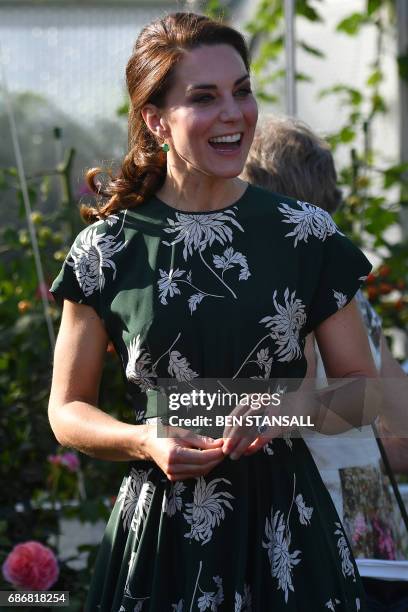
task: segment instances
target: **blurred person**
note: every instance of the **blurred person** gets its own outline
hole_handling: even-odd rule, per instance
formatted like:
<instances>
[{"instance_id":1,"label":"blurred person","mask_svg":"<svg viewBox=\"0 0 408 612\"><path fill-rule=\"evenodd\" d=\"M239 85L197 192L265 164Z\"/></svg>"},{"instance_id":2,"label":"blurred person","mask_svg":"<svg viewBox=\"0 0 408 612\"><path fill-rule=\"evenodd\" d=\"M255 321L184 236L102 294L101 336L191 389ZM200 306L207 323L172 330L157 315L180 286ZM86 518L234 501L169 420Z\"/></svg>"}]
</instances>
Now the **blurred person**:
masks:
<instances>
[{"instance_id":1,"label":"blurred person","mask_svg":"<svg viewBox=\"0 0 408 612\"><path fill-rule=\"evenodd\" d=\"M334 437L307 431L304 436L344 525L356 558L407 559L408 539L400 508L390 493L390 485L383 472L382 457L371 426L366 426L359 432L347 432ZM337 177L333 158L328 144L301 121L285 117L268 116L259 125L241 177L272 192L285 194L305 203L312 201L332 215L342 203L342 194L337 185ZM406 379L406 374L391 354L382 330L381 319L359 289L356 296L362 317L367 329L370 346L377 369L382 377L392 379ZM408 474L408 440L394 435L387 437L392 431L382 415L376 423L391 466L397 472ZM307 377L316 378L317 386L324 386L327 381L324 365L313 332L306 340L306 355L308 363ZM394 595L399 602L393 610L408 610L407 584L397 583ZM378 584L365 580L367 590L371 593L370 610L382 610ZM406 396L402 395L385 407L404 417L407 413ZM382 589L388 593L392 588L388 583Z\"/></svg>"}]
</instances>

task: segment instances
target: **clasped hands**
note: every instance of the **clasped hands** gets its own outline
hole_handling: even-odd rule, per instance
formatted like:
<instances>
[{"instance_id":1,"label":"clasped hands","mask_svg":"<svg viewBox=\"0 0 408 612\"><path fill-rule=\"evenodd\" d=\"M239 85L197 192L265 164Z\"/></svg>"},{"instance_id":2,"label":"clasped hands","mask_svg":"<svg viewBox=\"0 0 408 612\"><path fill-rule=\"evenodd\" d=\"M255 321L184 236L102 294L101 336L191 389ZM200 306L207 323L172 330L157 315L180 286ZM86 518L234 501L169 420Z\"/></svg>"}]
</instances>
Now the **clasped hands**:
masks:
<instances>
[{"instance_id":1,"label":"clasped hands","mask_svg":"<svg viewBox=\"0 0 408 612\"><path fill-rule=\"evenodd\" d=\"M239 459L242 455L247 456L254 454L270 441L294 429L297 425L283 426L278 424L265 427L234 425L224 427L223 436L215 439L210 437L195 433L187 429L167 425L163 425L167 437L157 437L152 430L148 431L146 446L147 456L157 464L171 481L181 480L205 475L220 463L228 456L233 460ZM297 393L288 393L282 396L282 400L279 406L263 406L261 410L251 408L247 403L243 405L239 404L230 413L229 417L241 417L241 422L245 423L245 417L259 414L261 418L284 415L293 416L313 416L304 395Z\"/></svg>"}]
</instances>

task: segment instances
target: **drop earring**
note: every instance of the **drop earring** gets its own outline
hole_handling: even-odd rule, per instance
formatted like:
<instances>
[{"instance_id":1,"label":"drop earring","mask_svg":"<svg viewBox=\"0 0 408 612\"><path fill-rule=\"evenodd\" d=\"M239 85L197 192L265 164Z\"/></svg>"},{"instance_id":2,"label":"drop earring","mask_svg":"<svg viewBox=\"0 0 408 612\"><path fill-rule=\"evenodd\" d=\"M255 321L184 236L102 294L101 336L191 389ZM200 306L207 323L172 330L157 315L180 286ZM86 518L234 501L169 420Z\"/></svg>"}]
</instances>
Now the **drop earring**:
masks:
<instances>
[{"instance_id":1,"label":"drop earring","mask_svg":"<svg viewBox=\"0 0 408 612\"><path fill-rule=\"evenodd\" d=\"M167 153L170 149L169 145L167 143L163 143L161 146L163 152Z\"/></svg>"}]
</instances>

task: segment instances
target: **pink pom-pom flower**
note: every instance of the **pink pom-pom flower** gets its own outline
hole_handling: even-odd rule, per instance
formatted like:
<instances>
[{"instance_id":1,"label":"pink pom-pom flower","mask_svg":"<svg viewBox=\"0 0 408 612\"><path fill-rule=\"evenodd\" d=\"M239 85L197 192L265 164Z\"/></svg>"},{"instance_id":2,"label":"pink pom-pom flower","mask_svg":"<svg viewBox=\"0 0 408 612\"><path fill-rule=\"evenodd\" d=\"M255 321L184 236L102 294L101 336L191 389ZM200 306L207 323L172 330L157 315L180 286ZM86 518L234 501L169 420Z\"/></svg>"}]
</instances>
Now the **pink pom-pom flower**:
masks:
<instances>
[{"instance_id":1,"label":"pink pom-pom flower","mask_svg":"<svg viewBox=\"0 0 408 612\"><path fill-rule=\"evenodd\" d=\"M54 553L51 549L36 541L27 541L27 542L16 545L9 554L3 564L2 569L3 575L5 579L16 587L36 591L46 591L55 583L59 575L59 569L57 560Z\"/></svg>"}]
</instances>

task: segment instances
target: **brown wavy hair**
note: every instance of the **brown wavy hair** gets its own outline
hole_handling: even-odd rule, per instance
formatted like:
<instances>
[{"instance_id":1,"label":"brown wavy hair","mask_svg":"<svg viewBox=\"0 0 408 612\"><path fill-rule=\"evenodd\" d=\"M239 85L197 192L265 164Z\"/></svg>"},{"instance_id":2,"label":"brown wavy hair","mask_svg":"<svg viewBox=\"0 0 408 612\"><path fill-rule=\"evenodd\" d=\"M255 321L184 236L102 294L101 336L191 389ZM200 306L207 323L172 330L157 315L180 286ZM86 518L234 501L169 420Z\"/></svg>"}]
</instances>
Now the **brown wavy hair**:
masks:
<instances>
[{"instance_id":1,"label":"brown wavy hair","mask_svg":"<svg viewBox=\"0 0 408 612\"><path fill-rule=\"evenodd\" d=\"M315 133L302 121L288 117L267 116L258 127L243 171L240 176L245 180L269 190L315 204L333 214L342 202L342 192L337 186L337 177L333 157L328 143Z\"/></svg>"},{"instance_id":2,"label":"brown wavy hair","mask_svg":"<svg viewBox=\"0 0 408 612\"><path fill-rule=\"evenodd\" d=\"M248 49L243 37L238 31L208 17L191 13L177 12L156 20L144 27L137 39L126 67L126 80L129 96L128 135L128 151L116 176L112 176L111 170L98 167L89 169L86 174L86 181L90 189L97 195L96 206L81 204L81 217L90 224L119 210L136 207L145 201L163 185L166 175L166 154L161 150L160 143L147 127L141 115L141 110L147 103L151 103L162 109L165 104L166 95L172 86L175 68L185 52L203 45L227 44L233 47L240 55L248 71L250 63ZM96 175L105 173L109 175L109 181L104 185L95 182Z\"/></svg>"}]
</instances>

